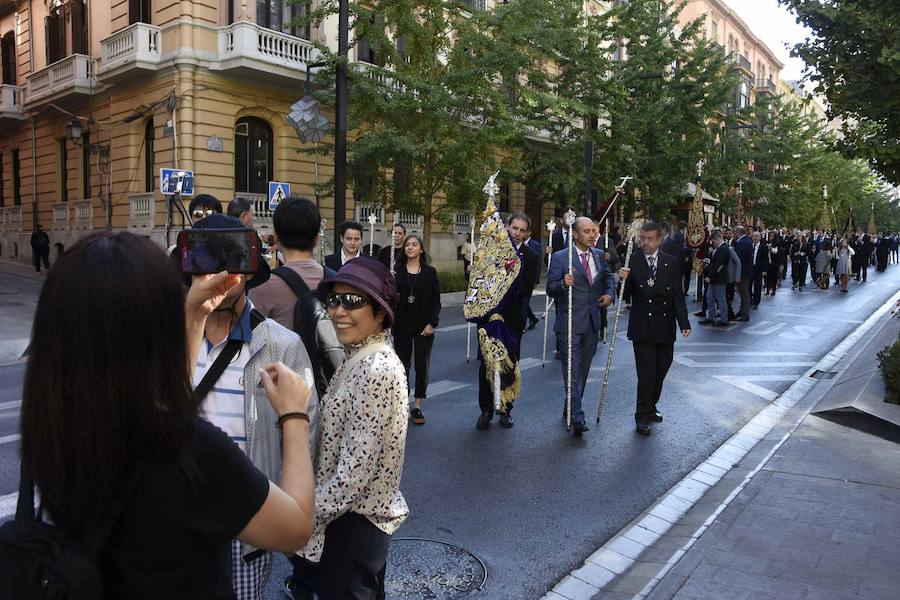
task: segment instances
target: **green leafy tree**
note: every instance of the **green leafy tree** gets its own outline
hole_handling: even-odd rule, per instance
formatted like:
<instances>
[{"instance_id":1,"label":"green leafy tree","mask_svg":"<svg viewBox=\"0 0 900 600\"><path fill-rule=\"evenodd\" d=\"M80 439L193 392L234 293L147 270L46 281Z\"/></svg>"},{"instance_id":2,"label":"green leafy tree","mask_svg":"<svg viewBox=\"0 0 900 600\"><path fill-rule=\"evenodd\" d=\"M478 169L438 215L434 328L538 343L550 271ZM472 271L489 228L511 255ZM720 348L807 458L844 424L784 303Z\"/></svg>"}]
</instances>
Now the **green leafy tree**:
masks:
<instances>
[{"instance_id":1,"label":"green leafy tree","mask_svg":"<svg viewBox=\"0 0 900 600\"><path fill-rule=\"evenodd\" d=\"M900 36L898 32L898 6L896 2L877 0L830 1L814 0L778 0L797 14L797 21L812 30L813 36L794 48L793 55L801 57L808 65L806 75L817 84L817 91L828 97L828 116L843 119L843 138L838 145L847 155L863 158L894 184L900 184L900 93Z\"/></svg>"}]
</instances>

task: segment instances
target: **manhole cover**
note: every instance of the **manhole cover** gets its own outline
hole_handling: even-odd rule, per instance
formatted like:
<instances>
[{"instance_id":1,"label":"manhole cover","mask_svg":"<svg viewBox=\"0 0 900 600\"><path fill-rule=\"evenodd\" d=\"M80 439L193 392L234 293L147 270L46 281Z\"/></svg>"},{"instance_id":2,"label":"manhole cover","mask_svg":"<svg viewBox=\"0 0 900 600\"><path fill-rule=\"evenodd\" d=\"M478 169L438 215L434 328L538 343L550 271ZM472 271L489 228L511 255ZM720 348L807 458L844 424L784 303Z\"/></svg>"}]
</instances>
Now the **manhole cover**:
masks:
<instances>
[{"instance_id":1,"label":"manhole cover","mask_svg":"<svg viewBox=\"0 0 900 600\"><path fill-rule=\"evenodd\" d=\"M391 541L387 564L385 589L388 600L422 599L453 599L464 598L482 588L486 580L487 574L485 565L474 555L461 547L434 540L403 538L396 538Z\"/></svg>"}]
</instances>

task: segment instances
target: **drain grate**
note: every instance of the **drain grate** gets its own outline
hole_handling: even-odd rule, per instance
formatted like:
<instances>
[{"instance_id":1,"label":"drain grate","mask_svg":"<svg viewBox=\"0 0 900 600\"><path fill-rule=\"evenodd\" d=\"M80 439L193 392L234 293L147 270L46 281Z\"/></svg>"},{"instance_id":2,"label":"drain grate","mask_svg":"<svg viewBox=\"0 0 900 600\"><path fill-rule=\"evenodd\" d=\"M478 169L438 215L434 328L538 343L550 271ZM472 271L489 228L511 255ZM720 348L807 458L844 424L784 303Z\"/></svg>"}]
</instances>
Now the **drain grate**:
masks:
<instances>
[{"instance_id":1,"label":"drain grate","mask_svg":"<svg viewBox=\"0 0 900 600\"><path fill-rule=\"evenodd\" d=\"M831 371L827 371L815 370L810 376L811 378L819 380L828 380L834 378L838 372Z\"/></svg>"},{"instance_id":2,"label":"drain grate","mask_svg":"<svg viewBox=\"0 0 900 600\"><path fill-rule=\"evenodd\" d=\"M386 573L385 591L388 600L437 599L453 600L467 597L482 588L487 578L486 566L478 557L461 547L435 540L408 538L396 538L391 541Z\"/></svg>"}]
</instances>

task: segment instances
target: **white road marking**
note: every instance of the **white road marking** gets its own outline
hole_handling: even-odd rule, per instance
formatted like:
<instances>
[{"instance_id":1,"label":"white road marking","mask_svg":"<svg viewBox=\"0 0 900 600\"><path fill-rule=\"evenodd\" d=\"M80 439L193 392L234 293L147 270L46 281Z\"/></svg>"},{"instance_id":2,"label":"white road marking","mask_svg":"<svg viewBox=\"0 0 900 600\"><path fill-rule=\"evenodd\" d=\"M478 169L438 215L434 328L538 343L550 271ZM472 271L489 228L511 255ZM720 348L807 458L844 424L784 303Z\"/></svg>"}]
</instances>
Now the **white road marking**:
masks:
<instances>
[{"instance_id":1,"label":"white road marking","mask_svg":"<svg viewBox=\"0 0 900 600\"><path fill-rule=\"evenodd\" d=\"M19 441L22 437L18 434L14 434L0 437L0 445Z\"/></svg>"},{"instance_id":2,"label":"white road marking","mask_svg":"<svg viewBox=\"0 0 900 600\"><path fill-rule=\"evenodd\" d=\"M470 384L447 380L441 380L428 385L428 397L432 397L454 391L468 386Z\"/></svg>"},{"instance_id":3,"label":"white road marking","mask_svg":"<svg viewBox=\"0 0 900 600\"><path fill-rule=\"evenodd\" d=\"M811 338L813 334L818 332L822 329L818 327L798 325L792 326L793 332L785 331L779 334L779 337L800 340L805 340Z\"/></svg>"},{"instance_id":4,"label":"white road marking","mask_svg":"<svg viewBox=\"0 0 900 600\"><path fill-rule=\"evenodd\" d=\"M766 320L752 325L744 330L744 333L752 335L768 335L773 333L784 327L787 323L774 323L771 321Z\"/></svg>"},{"instance_id":5,"label":"white road marking","mask_svg":"<svg viewBox=\"0 0 900 600\"><path fill-rule=\"evenodd\" d=\"M10 410L21 407L21 400L16 400L14 401L9 401L0 403L0 411Z\"/></svg>"},{"instance_id":6,"label":"white road marking","mask_svg":"<svg viewBox=\"0 0 900 600\"><path fill-rule=\"evenodd\" d=\"M463 324L453 325L452 326L440 327L435 330L437 332L448 332L466 329L469 324L464 322Z\"/></svg>"},{"instance_id":7,"label":"white road marking","mask_svg":"<svg viewBox=\"0 0 900 600\"><path fill-rule=\"evenodd\" d=\"M761 382L766 381L796 381L800 376L777 376L765 375L763 376L751 376L747 377L735 376L713 376L717 379L769 401L774 401L780 394L752 382L757 381Z\"/></svg>"},{"instance_id":8,"label":"white road marking","mask_svg":"<svg viewBox=\"0 0 900 600\"><path fill-rule=\"evenodd\" d=\"M726 362L706 361L702 362L694 360L685 356L676 354L674 357L674 361L679 364L689 367L710 368L722 368L726 367L733 368L752 368L756 367L769 368L800 367L809 367L816 363L812 362L788 361L766 362L749 362L751 361Z\"/></svg>"},{"instance_id":9,"label":"white road marking","mask_svg":"<svg viewBox=\"0 0 900 600\"><path fill-rule=\"evenodd\" d=\"M9 517L15 514L18 497L18 492L0 496L0 521Z\"/></svg>"},{"instance_id":10,"label":"white road marking","mask_svg":"<svg viewBox=\"0 0 900 600\"><path fill-rule=\"evenodd\" d=\"M519 364L520 368L520 371L524 371L533 368L541 366L541 360L537 358L532 357L528 357L520 360Z\"/></svg>"},{"instance_id":11,"label":"white road marking","mask_svg":"<svg viewBox=\"0 0 900 600\"><path fill-rule=\"evenodd\" d=\"M798 352L783 352L761 351L754 352L748 351L726 352L728 351L714 352L694 352L677 352L678 355L685 356L767 356L771 357L788 356L812 356L812 353Z\"/></svg>"}]
</instances>

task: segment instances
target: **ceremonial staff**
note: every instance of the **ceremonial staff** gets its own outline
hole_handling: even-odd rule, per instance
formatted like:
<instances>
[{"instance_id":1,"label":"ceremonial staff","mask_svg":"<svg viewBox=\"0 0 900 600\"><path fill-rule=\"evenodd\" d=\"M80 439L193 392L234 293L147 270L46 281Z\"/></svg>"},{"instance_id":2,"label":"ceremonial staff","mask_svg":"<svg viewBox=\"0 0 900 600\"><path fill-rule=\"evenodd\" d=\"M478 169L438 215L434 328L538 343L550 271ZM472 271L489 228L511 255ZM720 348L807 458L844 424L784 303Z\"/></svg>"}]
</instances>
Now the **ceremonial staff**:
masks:
<instances>
[{"instance_id":1,"label":"ceremonial staff","mask_svg":"<svg viewBox=\"0 0 900 600\"><path fill-rule=\"evenodd\" d=\"M475 247L475 223L476 219L474 211L470 218L470 235L469 239L470 251L470 257L469 266L470 270L474 261ZM472 322L467 322L466 347L466 362L469 363L471 358L471 338ZM466 273L467 278L471 276Z\"/></svg>"},{"instance_id":2,"label":"ceremonial staff","mask_svg":"<svg viewBox=\"0 0 900 600\"><path fill-rule=\"evenodd\" d=\"M327 220L322 218L320 222L319 235L319 242L320 264L324 265L325 255L325 231Z\"/></svg>"},{"instance_id":3,"label":"ceremonial staff","mask_svg":"<svg viewBox=\"0 0 900 600\"><path fill-rule=\"evenodd\" d=\"M546 361L546 351L548 332L548 325L549 321L548 316L552 301L549 294L546 294L544 318L544 326L542 352L542 369L545 365ZM549 243L548 245L552 247L552 238L557 224L552 219L546 223L546 228L549 233ZM552 259L552 252L548 254L547 263L549 273L550 263Z\"/></svg>"},{"instance_id":4,"label":"ceremonial staff","mask_svg":"<svg viewBox=\"0 0 900 600\"><path fill-rule=\"evenodd\" d=\"M572 331L573 323L573 296L574 286L568 286L567 325L567 371L566 376L567 380L566 387L566 423L567 431L571 430L571 393L572 371L572 359L573 337ZM573 274L573 256L574 242L572 229L576 218L574 211L570 210L564 214L564 221L569 230L568 259L568 274Z\"/></svg>"},{"instance_id":5,"label":"ceremonial staff","mask_svg":"<svg viewBox=\"0 0 900 600\"><path fill-rule=\"evenodd\" d=\"M369 256L373 256L374 244L374 228L377 221L376 213L372 212L369 215L367 220L370 226L370 241Z\"/></svg>"},{"instance_id":6,"label":"ceremonial staff","mask_svg":"<svg viewBox=\"0 0 900 600\"><path fill-rule=\"evenodd\" d=\"M398 221L398 213L395 211L393 214L391 234L391 238L390 243L391 243L390 262L390 271L392 275L395 274L395 267L396 253L393 247L393 230L396 225ZM401 248L401 251L405 251L405 249Z\"/></svg>"},{"instance_id":7,"label":"ceremonial staff","mask_svg":"<svg viewBox=\"0 0 900 600\"><path fill-rule=\"evenodd\" d=\"M602 411L607 391L609 378L616 342L625 288L624 280L619 290L616 306L616 312L614 322L614 326L607 357L607 362L598 403L597 422L599 424ZM634 245L634 237L640 234L640 229L643 224L643 220L637 219L630 224L627 232L628 240L626 253L624 261L624 265L628 268Z\"/></svg>"},{"instance_id":8,"label":"ceremonial staff","mask_svg":"<svg viewBox=\"0 0 900 600\"><path fill-rule=\"evenodd\" d=\"M708 234L705 224L705 219L702 195L702 184L701 180L704 161L700 160L697 164L697 170L694 200L689 218L689 224L687 242L688 247L694 250L693 269L697 275L696 294L696 301L701 301L703 284L702 277L704 247Z\"/></svg>"}]
</instances>

